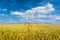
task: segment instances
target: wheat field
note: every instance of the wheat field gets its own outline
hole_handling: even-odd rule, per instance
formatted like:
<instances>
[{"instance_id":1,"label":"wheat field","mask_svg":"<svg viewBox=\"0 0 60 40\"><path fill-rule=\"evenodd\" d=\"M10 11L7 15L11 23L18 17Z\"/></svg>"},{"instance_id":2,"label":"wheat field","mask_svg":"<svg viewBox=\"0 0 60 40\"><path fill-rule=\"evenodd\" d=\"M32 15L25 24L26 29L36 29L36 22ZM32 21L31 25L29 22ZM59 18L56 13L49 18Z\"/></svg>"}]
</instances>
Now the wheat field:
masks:
<instances>
[{"instance_id":1,"label":"wheat field","mask_svg":"<svg viewBox=\"0 0 60 40\"><path fill-rule=\"evenodd\" d=\"M1 24L0 27L0 40L60 40L60 26L59 25L55 25L45 24Z\"/></svg>"}]
</instances>

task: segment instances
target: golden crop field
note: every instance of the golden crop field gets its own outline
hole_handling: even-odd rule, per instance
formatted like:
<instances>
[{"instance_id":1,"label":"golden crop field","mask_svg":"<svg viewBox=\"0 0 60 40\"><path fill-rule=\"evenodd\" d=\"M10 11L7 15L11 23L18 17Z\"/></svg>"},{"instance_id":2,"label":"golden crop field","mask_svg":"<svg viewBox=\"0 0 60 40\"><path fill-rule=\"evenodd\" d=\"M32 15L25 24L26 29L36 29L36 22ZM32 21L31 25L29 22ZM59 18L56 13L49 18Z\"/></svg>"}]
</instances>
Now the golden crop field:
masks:
<instances>
[{"instance_id":1,"label":"golden crop field","mask_svg":"<svg viewBox=\"0 0 60 40\"><path fill-rule=\"evenodd\" d=\"M0 40L60 40L60 26L56 25L44 24L29 24L31 25L27 24L1 24L0 27Z\"/></svg>"}]
</instances>

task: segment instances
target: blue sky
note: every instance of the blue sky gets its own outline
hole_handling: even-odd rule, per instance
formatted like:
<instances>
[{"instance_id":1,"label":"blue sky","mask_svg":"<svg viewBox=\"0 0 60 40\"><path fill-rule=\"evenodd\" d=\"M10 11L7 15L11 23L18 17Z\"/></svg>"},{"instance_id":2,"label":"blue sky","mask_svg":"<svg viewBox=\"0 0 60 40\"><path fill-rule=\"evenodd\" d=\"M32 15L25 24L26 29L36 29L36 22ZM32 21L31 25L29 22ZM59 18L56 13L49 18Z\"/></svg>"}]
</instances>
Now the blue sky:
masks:
<instances>
[{"instance_id":1,"label":"blue sky","mask_svg":"<svg viewBox=\"0 0 60 40\"><path fill-rule=\"evenodd\" d=\"M60 0L0 0L0 24L5 24L18 23L36 23L49 24L60 24Z\"/></svg>"}]
</instances>

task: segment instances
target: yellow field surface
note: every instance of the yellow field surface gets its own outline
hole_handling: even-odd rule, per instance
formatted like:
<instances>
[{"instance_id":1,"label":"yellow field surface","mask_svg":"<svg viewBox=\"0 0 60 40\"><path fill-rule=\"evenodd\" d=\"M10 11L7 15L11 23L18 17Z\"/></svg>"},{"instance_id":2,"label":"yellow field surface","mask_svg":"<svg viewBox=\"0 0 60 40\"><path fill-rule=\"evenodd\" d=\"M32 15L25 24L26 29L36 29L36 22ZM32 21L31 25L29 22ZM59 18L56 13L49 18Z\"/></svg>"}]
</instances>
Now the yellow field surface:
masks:
<instances>
[{"instance_id":1,"label":"yellow field surface","mask_svg":"<svg viewBox=\"0 0 60 40\"><path fill-rule=\"evenodd\" d=\"M58 25L44 24L0 24L0 40L60 40L60 26Z\"/></svg>"}]
</instances>

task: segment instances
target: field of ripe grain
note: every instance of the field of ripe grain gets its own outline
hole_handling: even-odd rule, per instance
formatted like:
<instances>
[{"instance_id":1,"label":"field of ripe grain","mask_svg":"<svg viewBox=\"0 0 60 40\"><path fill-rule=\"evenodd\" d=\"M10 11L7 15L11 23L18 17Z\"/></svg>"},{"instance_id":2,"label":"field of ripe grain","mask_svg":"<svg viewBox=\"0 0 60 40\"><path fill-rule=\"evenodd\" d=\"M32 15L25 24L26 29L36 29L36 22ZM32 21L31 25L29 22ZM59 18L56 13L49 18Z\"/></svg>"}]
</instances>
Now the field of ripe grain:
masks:
<instances>
[{"instance_id":1,"label":"field of ripe grain","mask_svg":"<svg viewBox=\"0 0 60 40\"><path fill-rule=\"evenodd\" d=\"M0 40L60 40L60 26L56 25L42 24L29 24L31 25L27 24L1 24L0 27Z\"/></svg>"}]
</instances>

